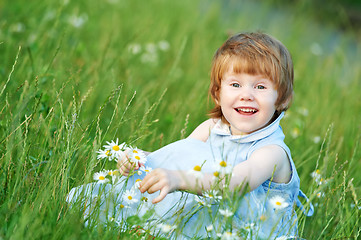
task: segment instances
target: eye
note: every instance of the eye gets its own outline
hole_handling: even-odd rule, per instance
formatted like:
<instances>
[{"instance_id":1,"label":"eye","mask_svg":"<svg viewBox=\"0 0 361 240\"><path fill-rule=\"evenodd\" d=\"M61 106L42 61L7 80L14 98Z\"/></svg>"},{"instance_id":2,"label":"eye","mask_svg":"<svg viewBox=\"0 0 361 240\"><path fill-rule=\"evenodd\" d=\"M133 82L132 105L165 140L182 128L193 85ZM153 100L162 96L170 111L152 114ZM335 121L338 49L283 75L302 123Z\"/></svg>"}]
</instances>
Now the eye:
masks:
<instances>
[{"instance_id":1,"label":"eye","mask_svg":"<svg viewBox=\"0 0 361 240\"><path fill-rule=\"evenodd\" d=\"M259 89L266 89L266 87L262 85L257 85L256 88Z\"/></svg>"},{"instance_id":2,"label":"eye","mask_svg":"<svg viewBox=\"0 0 361 240\"><path fill-rule=\"evenodd\" d=\"M237 88L241 87L240 86L240 84L236 83L232 83L231 86Z\"/></svg>"}]
</instances>

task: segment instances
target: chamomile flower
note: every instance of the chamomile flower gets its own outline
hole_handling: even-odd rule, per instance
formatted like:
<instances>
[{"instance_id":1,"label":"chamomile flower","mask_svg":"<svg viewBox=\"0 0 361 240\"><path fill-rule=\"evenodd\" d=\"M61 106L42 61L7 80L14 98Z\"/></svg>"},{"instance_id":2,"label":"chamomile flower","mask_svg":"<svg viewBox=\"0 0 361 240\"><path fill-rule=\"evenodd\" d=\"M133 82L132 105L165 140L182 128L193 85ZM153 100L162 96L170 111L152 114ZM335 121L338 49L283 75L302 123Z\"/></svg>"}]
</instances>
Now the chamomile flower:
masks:
<instances>
[{"instance_id":1,"label":"chamomile flower","mask_svg":"<svg viewBox=\"0 0 361 240\"><path fill-rule=\"evenodd\" d=\"M203 193L204 197L209 198L207 199L218 201L222 199L222 196L218 194L218 191L216 190L209 190Z\"/></svg>"},{"instance_id":2,"label":"chamomile flower","mask_svg":"<svg viewBox=\"0 0 361 240\"><path fill-rule=\"evenodd\" d=\"M106 149L104 150L101 149L97 151L98 155L97 154L97 159L103 159L105 158L109 160L109 161L113 160L113 156L110 150L108 149Z\"/></svg>"},{"instance_id":3,"label":"chamomile flower","mask_svg":"<svg viewBox=\"0 0 361 240\"><path fill-rule=\"evenodd\" d=\"M138 201L139 200L135 198L136 194L134 191L130 190L126 190L123 195L123 199L126 203L131 204L137 203Z\"/></svg>"},{"instance_id":4,"label":"chamomile flower","mask_svg":"<svg viewBox=\"0 0 361 240\"><path fill-rule=\"evenodd\" d=\"M118 137L114 143L113 139L111 142L107 142L108 145L106 145L103 147L107 150L110 150L111 155L112 153L113 158L118 158L124 154L123 151L122 151L125 146L125 143L118 144Z\"/></svg>"},{"instance_id":5,"label":"chamomile flower","mask_svg":"<svg viewBox=\"0 0 361 240\"><path fill-rule=\"evenodd\" d=\"M146 173L146 175L150 173L153 169L151 167L145 166L141 166L139 169L144 172Z\"/></svg>"},{"instance_id":6,"label":"chamomile flower","mask_svg":"<svg viewBox=\"0 0 361 240\"><path fill-rule=\"evenodd\" d=\"M215 176L217 175L215 174L222 175L226 175L232 173L233 168L231 164L228 163L224 160L217 160L215 164L215 167L216 171L212 174Z\"/></svg>"},{"instance_id":7,"label":"chamomile flower","mask_svg":"<svg viewBox=\"0 0 361 240\"><path fill-rule=\"evenodd\" d=\"M194 198L195 201L199 203L198 204L202 205L200 206L210 207L211 205L205 201L205 199L197 195L195 195Z\"/></svg>"},{"instance_id":8,"label":"chamomile flower","mask_svg":"<svg viewBox=\"0 0 361 240\"><path fill-rule=\"evenodd\" d=\"M315 171L311 173L311 177L313 178L317 185L321 185L327 183L327 181L323 178L319 169L315 170Z\"/></svg>"},{"instance_id":9,"label":"chamomile flower","mask_svg":"<svg viewBox=\"0 0 361 240\"><path fill-rule=\"evenodd\" d=\"M120 175L119 170L115 169L116 170L107 170L108 177L109 176L111 176L112 180L112 182L113 184Z\"/></svg>"},{"instance_id":10,"label":"chamomile flower","mask_svg":"<svg viewBox=\"0 0 361 240\"><path fill-rule=\"evenodd\" d=\"M228 209L219 209L219 213L225 217L231 217L233 214L233 212Z\"/></svg>"},{"instance_id":11,"label":"chamomile flower","mask_svg":"<svg viewBox=\"0 0 361 240\"><path fill-rule=\"evenodd\" d=\"M134 190L141 188L140 187L141 179L137 179L135 182L135 183L132 188Z\"/></svg>"},{"instance_id":12,"label":"chamomile flower","mask_svg":"<svg viewBox=\"0 0 361 240\"><path fill-rule=\"evenodd\" d=\"M275 196L270 199L269 200L271 204L272 207L277 210L283 209L289 206L289 202L288 204L285 199L283 197L279 196Z\"/></svg>"},{"instance_id":13,"label":"chamomile flower","mask_svg":"<svg viewBox=\"0 0 361 240\"><path fill-rule=\"evenodd\" d=\"M147 160L146 157L146 156L142 150L135 148L130 148L129 155L128 154L129 160L129 161L137 165L145 164Z\"/></svg>"},{"instance_id":14,"label":"chamomile flower","mask_svg":"<svg viewBox=\"0 0 361 240\"><path fill-rule=\"evenodd\" d=\"M188 174L193 176L197 179L199 179L203 177L203 173L201 171L201 166L197 165L192 168L194 169L191 169L187 172Z\"/></svg>"},{"instance_id":15,"label":"chamomile flower","mask_svg":"<svg viewBox=\"0 0 361 240\"><path fill-rule=\"evenodd\" d=\"M106 178L107 174L107 172L106 171L102 171L100 172L94 173L93 178L93 179L98 181L98 183L105 183L109 182L109 179Z\"/></svg>"}]
</instances>

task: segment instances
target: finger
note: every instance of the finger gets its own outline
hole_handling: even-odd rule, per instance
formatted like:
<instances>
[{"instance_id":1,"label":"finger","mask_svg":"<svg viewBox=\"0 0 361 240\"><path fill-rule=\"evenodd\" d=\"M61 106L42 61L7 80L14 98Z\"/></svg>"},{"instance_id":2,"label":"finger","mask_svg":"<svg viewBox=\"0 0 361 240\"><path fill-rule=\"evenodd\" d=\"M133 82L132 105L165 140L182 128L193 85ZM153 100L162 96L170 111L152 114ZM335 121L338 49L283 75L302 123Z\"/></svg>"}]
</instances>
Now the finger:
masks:
<instances>
[{"instance_id":1,"label":"finger","mask_svg":"<svg viewBox=\"0 0 361 240\"><path fill-rule=\"evenodd\" d=\"M169 188L168 186L164 186L161 190L159 196L158 196L152 200L152 203L155 204L161 201L166 197L169 192Z\"/></svg>"},{"instance_id":2,"label":"finger","mask_svg":"<svg viewBox=\"0 0 361 240\"><path fill-rule=\"evenodd\" d=\"M150 174L146 176L140 184L140 191L143 193L147 191L154 185L159 181L159 179L157 175L150 175Z\"/></svg>"}]
</instances>

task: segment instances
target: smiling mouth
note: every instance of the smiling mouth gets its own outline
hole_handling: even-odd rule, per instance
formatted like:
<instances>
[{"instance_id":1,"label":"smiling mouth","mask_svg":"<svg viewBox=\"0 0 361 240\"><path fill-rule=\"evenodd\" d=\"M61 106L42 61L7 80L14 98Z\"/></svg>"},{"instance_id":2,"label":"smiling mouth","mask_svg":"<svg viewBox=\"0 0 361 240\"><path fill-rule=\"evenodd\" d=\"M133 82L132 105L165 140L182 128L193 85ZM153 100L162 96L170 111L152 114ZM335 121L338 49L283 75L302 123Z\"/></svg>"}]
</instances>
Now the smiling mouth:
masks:
<instances>
[{"instance_id":1,"label":"smiling mouth","mask_svg":"<svg viewBox=\"0 0 361 240\"><path fill-rule=\"evenodd\" d=\"M244 114L251 115L257 112L258 112L258 110L254 108L247 108L241 107L243 108L235 108L235 110L239 113Z\"/></svg>"}]
</instances>

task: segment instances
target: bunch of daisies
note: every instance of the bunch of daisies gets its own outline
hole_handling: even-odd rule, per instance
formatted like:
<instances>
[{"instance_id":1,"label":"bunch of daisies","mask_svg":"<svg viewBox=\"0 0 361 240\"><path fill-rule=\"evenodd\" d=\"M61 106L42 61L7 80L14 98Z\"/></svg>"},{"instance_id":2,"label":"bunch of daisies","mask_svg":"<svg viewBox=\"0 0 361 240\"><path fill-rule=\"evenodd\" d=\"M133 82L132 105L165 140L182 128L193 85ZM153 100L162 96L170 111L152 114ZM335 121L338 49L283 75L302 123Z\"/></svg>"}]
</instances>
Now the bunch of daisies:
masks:
<instances>
[{"instance_id":1,"label":"bunch of daisies","mask_svg":"<svg viewBox=\"0 0 361 240\"><path fill-rule=\"evenodd\" d=\"M97 159L105 159L109 161L114 161L116 164L119 159L127 156L128 160L136 165L143 165L147 162L146 156L142 150L133 147L129 145L124 142L119 144L118 138L116 141L107 142L107 145L102 146L104 148L97 151L98 154ZM99 183L107 183L111 181L114 185L120 178L120 174L118 169L111 169L109 170L105 169L101 170L101 171L94 173L93 178L95 180Z\"/></svg>"}]
</instances>

